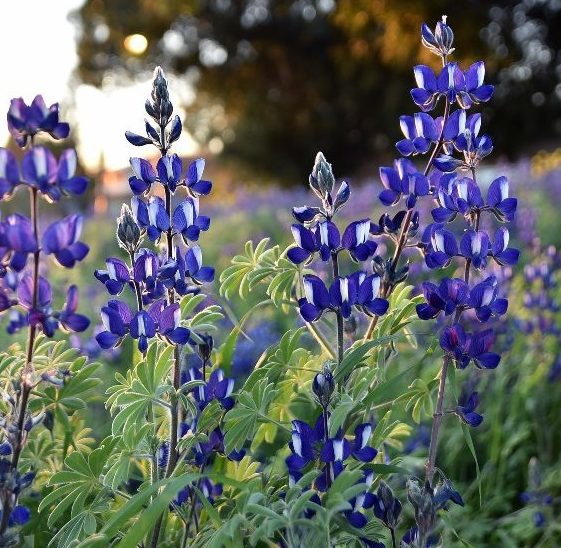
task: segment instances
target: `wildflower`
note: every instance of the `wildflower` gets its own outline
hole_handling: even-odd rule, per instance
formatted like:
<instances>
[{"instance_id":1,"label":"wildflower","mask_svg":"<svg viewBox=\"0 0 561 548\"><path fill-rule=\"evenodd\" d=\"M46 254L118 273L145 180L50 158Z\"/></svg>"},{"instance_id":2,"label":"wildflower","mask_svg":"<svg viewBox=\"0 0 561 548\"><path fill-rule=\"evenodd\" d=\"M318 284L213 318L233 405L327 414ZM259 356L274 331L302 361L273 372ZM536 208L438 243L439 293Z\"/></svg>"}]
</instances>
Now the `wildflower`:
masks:
<instances>
[{"instance_id":1,"label":"wildflower","mask_svg":"<svg viewBox=\"0 0 561 548\"><path fill-rule=\"evenodd\" d=\"M85 257L89 251L89 246L78 240L82 230L83 218L79 215L71 215L53 223L46 229L42 239L43 252L48 255L53 254L58 263L65 267L71 268Z\"/></svg>"},{"instance_id":2,"label":"wildflower","mask_svg":"<svg viewBox=\"0 0 561 548\"><path fill-rule=\"evenodd\" d=\"M490 184L487 197L487 205L491 208L497 219L503 222L512 221L517 207L517 199L515 198L509 197L509 186L508 179L502 175L496 179Z\"/></svg>"},{"instance_id":3,"label":"wildflower","mask_svg":"<svg viewBox=\"0 0 561 548\"><path fill-rule=\"evenodd\" d=\"M505 314L508 306L508 301L503 298L497 298L498 290L498 284L496 276L491 276L486 279L472 288L470 292L469 306L475 310L478 319L482 322L486 322L492 316L499 316Z\"/></svg>"},{"instance_id":4,"label":"wildflower","mask_svg":"<svg viewBox=\"0 0 561 548\"><path fill-rule=\"evenodd\" d=\"M9 197L13 192L16 186L19 184L20 180L19 168L17 162L13 153L7 149L3 148L0 148L0 200Z\"/></svg>"},{"instance_id":5,"label":"wildflower","mask_svg":"<svg viewBox=\"0 0 561 548\"><path fill-rule=\"evenodd\" d=\"M401 199L402 195L406 196L406 205L408 209L412 209L415 205L418 197L424 196L428 195L430 190L428 180L426 176L418 172L411 161L402 158L394 162L394 167L380 167L380 178L385 188L379 195L380 200L385 206L395 205Z\"/></svg>"},{"instance_id":6,"label":"wildflower","mask_svg":"<svg viewBox=\"0 0 561 548\"><path fill-rule=\"evenodd\" d=\"M454 51L453 45L454 35L452 29L446 22L446 16L443 16L441 21L437 22L434 32L424 22L421 28L422 41L423 45L437 55L445 57Z\"/></svg>"},{"instance_id":7,"label":"wildflower","mask_svg":"<svg viewBox=\"0 0 561 548\"><path fill-rule=\"evenodd\" d=\"M178 205L174 211L172 219L172 225L176 232L181 234L185 242L194 241L198 241L200 232L208 230L210 223L210 219L206 216L199 215L199 205L198 198L189 198Z\"/></svg>"},{"instance_id":8,"label":"wildflower","mask_svg":"<svg viewBox=\"0 0 561 548\"><path fill-rule=\"evenodd\" d=\"M475 427L479 426L483 420L483 416L479 414L475 411L479 403L479 396L477 392L473 392L469 397L464 405L459 405L455 408L455 412L460 418L464 422L470 426Z\"/></svg>"},{"instance_id":9,"label":"wildflower","mask_svg":"<svg viewBox=\"0 0 561 548\"><path fill-rule=\"evenodd\" d=\"M125 286L130 280L130 274L128 266L121 260L117 258L108 258L106 261L106 270L96 269L94 274L97 279L104 284L108 292L112 295L116 295L120 294Z\"/></svg>"},{"instance_id":10,"label":"wildflower","mask_svg":"<svg viewBox=\"0 0 561 548\"><path fill-rule=\"evenodd\" d=\"M348 250L353 260L357 262L365 261L371 257L375 252L377 248L377 244L374 242L369 240L370 227L371 223L369 219L363 219L363 220L352 222L344 231L342 239L342 246Z\"/></svg>"},{"instance_id":11,"label":"wildflower","mask_svg":"<svg viewBox=\"0 0 561 548\"><path fill-rule=\"evenodd\" d=\"M448 278L444 278L438 286L430 282L425 282L422 284L423 292L426 302L416 306L417 313L420 319L426 320L436 318L442 311L447 317L455 312L457 308L466 304L469 293L469 289L467 285L463 280L456 278L452 279Z\"/></svg>"},{"instance_id":12,"label":"wildflower","mask_svg":"<svg viewBox=\"0 0 561 548\"><path fill-rule=\"evenodd\" d=\"M39 132L45 132L55 139L62 139L67 137L69 133L69 124L59 121L59 107L57 102L47 108L42 95L37 95L28 107L22 98L16 98L11 100L10 106L7 117L8 124L8 128L12 136L20 147L25 147L29 138L34 136Z\"/></svg>"},{"instance_id":13,"label":"wildflower","mask_svg":"<svg viewBox=\"0 0 561 548\"><path fill-rule=\"evenodd\" d=\"M151 186L157 179L156 173L150 162L141 158L134 157L130 159L130 164L134 174L129 179L129 184L135 196L145 194L150 190Z\"/></svg>"}]
</instances>

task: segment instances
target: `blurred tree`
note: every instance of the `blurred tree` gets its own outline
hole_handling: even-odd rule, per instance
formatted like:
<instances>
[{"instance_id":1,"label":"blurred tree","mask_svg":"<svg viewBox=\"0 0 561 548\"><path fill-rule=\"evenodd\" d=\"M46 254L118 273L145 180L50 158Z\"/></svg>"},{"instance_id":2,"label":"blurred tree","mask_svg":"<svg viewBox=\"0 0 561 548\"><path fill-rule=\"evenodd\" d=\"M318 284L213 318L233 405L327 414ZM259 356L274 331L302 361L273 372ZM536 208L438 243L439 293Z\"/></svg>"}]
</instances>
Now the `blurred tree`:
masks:
<instances>
[{"instance_id":1,"label":"blurred tree","mask_svg":"<svg viewBox=\"0 0 561 548\"><path fill-rule=\"evenodd\" d=\"M534 49L526 52L523 36L515 38L521 18L510 0L495 0L493 10L487 0L450 1L446 0L231 0L87 0L76 16L81 29L79 42L80 76L84 81L99 85L108 72L131 78L159 63L166 69L187 77L198 90L187 125L201 143L217 137L225 144L224 152L245 164L287 181L302 181L318 148L334 163L339 174L355 172L376 154L394 155L393 143L399 138L398 115L415 111L406 91L413 85L412 62L435 63L435 59L419 46L419 27L424 20L434 25L443 13L448 15L465 62L490 57L491 82L499 78L502 102L511 106L505 117L504 105L493 101L490 113L497 113L493 121L509 131L503 134L495 126L492 133L501 150L512 152L538 135L544 136L543 124L532 133L510 131L514 125L518 127L534 114L519 108L536 84L527 78L525 88L515 87L516 103L510 103L512 78L517 78L516 68L506 69L514 57L524 64L523 57L532 57ZM149 42L146 51L135 54L125 47L125 37L139 32ZM541 42L549 40L547 21L549 14L542 22ZM547 97L559 117L560 99ZM522 4L552 4L556 2L525 0Z\"/></svg>"}]
</instances>

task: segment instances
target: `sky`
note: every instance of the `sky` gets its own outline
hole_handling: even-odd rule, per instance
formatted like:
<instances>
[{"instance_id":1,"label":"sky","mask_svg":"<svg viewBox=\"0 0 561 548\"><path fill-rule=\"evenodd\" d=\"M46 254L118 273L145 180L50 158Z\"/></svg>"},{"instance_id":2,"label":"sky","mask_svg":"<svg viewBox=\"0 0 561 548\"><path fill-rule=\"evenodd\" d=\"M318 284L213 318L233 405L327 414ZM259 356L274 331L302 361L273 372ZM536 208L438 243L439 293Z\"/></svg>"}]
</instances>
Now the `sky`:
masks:
<instances>
[{"instance_id":1,"label":"sky","mask_svg":"<svg viewBox=\"0 0 561 548\"><path fill-rule=\"evenodd\" d=\"M78 30L68 18L69 13L82 5L83 0L3 0L1 5L0 30L0 67L4 75L0 89L0 112L8 110L10 98L21 97L29 104L36 94L43 94L47 105L59 102L62 110L75 109L72 118L72 132L78 146L78 153L82 162L88 170L93 171L99 168L101 158L106 169L118 169L126 167L130 156L138 153L124 138L124 132L128 129L142 134L145 114L143 105L150 92L150 82L144 82L125 87L110 83L100 90L91 86L77 84L72 74L78 62L76 50L76 38ZM195 142L184 132L174 149L180 154L193 154L197 148ZM0 129L0 143L6 143L9 137L6 127L3 123ZM170 79L171 92L179 91L180 83ZM0 120L6 120L2 114Z\"/></svg>"}]
</instances>

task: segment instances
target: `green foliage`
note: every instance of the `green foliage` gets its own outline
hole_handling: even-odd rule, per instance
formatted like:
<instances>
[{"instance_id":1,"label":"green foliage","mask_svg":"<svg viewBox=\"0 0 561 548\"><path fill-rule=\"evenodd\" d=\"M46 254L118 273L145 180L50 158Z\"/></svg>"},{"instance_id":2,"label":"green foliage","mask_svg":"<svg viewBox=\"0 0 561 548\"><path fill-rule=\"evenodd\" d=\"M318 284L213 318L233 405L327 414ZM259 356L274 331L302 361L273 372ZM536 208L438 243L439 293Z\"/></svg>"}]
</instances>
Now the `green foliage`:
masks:
<instances>
[{"instance_id":1,"label":"green foliage","mask_svg":"<svg viewBox=\"0 0 561 548\"><path fill-rule=\"evenodd\" d=\"M299 268L289 261L278 245L268 248L270 238L264 238L254 248L253 241L248 241L245 245L245 255L236 255L232 260L232 265L224 270L220 277L220 294L229 299L235 292L243 299L262 282L267 284L266 293L276 307L282 307L286 313L293 289L297 284L301 274Z\"/></svg>"}]
</instances>

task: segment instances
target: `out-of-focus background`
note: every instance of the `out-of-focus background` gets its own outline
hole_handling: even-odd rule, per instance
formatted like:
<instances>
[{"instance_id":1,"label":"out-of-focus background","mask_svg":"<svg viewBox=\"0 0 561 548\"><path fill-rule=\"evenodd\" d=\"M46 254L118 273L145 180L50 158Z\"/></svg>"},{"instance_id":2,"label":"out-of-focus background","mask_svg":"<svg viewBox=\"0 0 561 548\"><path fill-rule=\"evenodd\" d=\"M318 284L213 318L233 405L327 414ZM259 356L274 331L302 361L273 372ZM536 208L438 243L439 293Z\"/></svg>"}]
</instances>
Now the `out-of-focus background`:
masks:
<instances>
[{"instance_id":1,"label":"out-of-focus background","mask_svg":"<svg viewBox=\"0 0 561 548\"><path fill-rule=\"evenodd\" d=\"M492 101L481 106L484 132L491 135L496 149L485 161L478 178L484 187L498 174L507 174L520 204L512 234L523 251L520 269L508 274L512 290L509 318L500 342L506 353L496 375L479 376L486 419L475 437L486 495L476 520L469 514L454 526L472 539L495 537L504 546L556 546L548 529L543 529L540 512L555 526L550 504L541 499L520 499L520 494L531 487L525 471L530 460L538 456L544 472L536 493L560 493L561 418L559 414L561 373L558 276L561 258L552 246L561 243L561 0L385 0L17 0L4 1L0 21L0 111L8 109L10 98L21 96L29 103L37 93L62 106L62 119L72 123L71 137L61 146L77 146L83 172L93 180L86 197L60 204L67 212L80 209L88 215L83 238L92 247L89 256L74 271L53 271L62 292L69 282L79 283L83 310L98 325L100 308L107 299L103 286L93 279L93 269L103 267L105 257L118 254L114 237L115 215L130 198L128 157L149 154L148 148L136 149L123 138L126 129L143 133L144 102L150 92L153 68L161 64L169 78L172 101L184 120L184 132L175 149L186 161L201 155L207 159L205 176L214 182L212 196L201 199L201 212L212 217L211 229L200 238L206 262L221 272L247 240L269 237L283 247L290 242L291 206L310 203L307 179L317 150L323 150L338 177L352 182L353 194L344 214L347 219L378 218L379 166L389 164L397 154L394 143L400 139L398 116L415 112L409 93L414 84L412 65L423 63L437 66L438 60L420 45L420 24L427 21L432 28L443 14L455 32L456 59L465 69L473 60L486 60L486 80L497 87ZM230 372L241 379L252 369L262 351L295 325L295 317L265 310L245 326ZM443 436L448 474L468 482L471 496L479 489L461 433L451 428ZM96 437L101 438L109 427L102 397L116 370L124 370L131 361L131 344L111 355L103 354L102 385L93 408ZM209 290L228 313L227 329L253 306L252 297L227 303L217 296L217 284ZM426 450L427 426L421 424L404 450ZM94 358L100 355L91 331L73 343ZM3 213L27 206L25 192L3 205ZM427 276L419 256L411 270L413 284ZM19 154L2 126L0 140ZM423 216L427 224L431 216L427 204ZM1 329L0 346L9 340Z\"/></svg>"}]
</instances>

